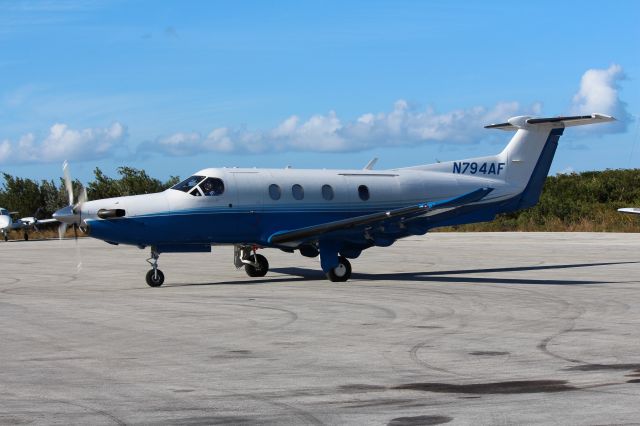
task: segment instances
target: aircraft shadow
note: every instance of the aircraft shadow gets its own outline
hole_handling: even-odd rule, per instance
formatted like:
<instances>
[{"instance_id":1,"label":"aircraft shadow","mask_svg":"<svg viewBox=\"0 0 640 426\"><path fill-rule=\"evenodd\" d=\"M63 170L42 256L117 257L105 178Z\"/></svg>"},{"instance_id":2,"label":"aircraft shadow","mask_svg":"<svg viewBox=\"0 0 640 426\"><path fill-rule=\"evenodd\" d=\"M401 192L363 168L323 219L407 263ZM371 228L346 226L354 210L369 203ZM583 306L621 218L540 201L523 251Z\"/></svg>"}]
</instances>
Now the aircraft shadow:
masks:
<instances>
[{"instance_id":1,"label":"aircraft shadow","mask_svg":"<svg viewBox=\"0 0 640 426\"><path fill-rule=\"evenodd\" d=\"M201 282L199 283L175 283L161 286L161 288L196 286L234 285L244 286L251 285L258 285L280 283L284 283L301 282L318 279L325 279L325 275L321 272L318 278L305 276L298 274L288 274L292 276L284 277L278 277L268 276L264 278L244 278L245 280L240 279L236 281ZM311 273L314 270L307 270Z\"/></svg>"},{"instance_id":2,"label":"aircraft shadow","mask_svg":"<svg viewBox=\"0 0 640 426\"><path fill-rule=\"evenodd\" d=\"M375 281L405 281L424 282L461 283L516 284L555 285L582 285L616 283L622 283L618 281L542 279L483 277L476 277L460 276L467 274L495 273L527 271L579 268L640 263L635 261L626 261L624 262L608 262L550 265L521 266L494 268L429 271L421 271L386 273L379 274L356 272L352 273L352 279ZM282 268L271 268L270 271L287 276L269 276L262 278L228 281L192 283L176 283L163 286L163 288L194 286L237 285L241 286L300 282L316 280L326 280L324 273L319 269L314 269L295 267L286 267ZM632 280L623 282L627 283L636 282Z\"/></svg>"},{"instance_id":3,"label":"aircraft shadow","mask_svg":"<svg viewBox=\"0 0 640 426\"><path fill-rule=\"evenodd\" d=\"M466 274L493 273L545 270L578 268L624 264L635 264L640 262L627 261L625 262L609 262L551 265L522 266L514 267L492 268L436 271L384 273L376 274L356 272L352 273L352 279L358 279L376 281L412 281L435 282L455 282L478 283L511 284L565 285L579 285L611 283L615 281L581 280L539 279L483 277L471 277L459 276ZM294 267L288 268L272 268L271 271L279 273L301 277L307 280L325 279L324 274L319 270ZM273 279L269 282L278 281ZM457 275L452 277L447 275Z\"/></svg>"}]
</instances>

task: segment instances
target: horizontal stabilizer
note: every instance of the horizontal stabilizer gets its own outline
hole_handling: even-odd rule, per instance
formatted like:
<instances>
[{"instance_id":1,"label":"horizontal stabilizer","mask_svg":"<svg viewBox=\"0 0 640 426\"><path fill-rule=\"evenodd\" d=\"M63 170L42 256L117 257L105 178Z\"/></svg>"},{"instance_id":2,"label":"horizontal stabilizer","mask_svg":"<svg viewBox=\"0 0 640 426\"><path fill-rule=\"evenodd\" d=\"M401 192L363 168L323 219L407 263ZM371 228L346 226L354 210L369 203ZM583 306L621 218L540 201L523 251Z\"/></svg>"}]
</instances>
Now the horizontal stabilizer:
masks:
<instances>
[{"instance_id":1,"label":"horizontal stabilizer","mask_svg":"<svg viewBox=\"0 0 640 426\"><path fill-rule=\"evenodd\" d=\"M590 115L574 116L565 116L541 118L525 116L519 116L510 118L506 123L492 124L484 127L488 129L498 129L508 131L516 131L514 130L529 128L536 125L551 125L555 128L562 128L582 125L604 123L616 120L614 117L602 114L595 113Z\"/></svg>"}]
</instances>

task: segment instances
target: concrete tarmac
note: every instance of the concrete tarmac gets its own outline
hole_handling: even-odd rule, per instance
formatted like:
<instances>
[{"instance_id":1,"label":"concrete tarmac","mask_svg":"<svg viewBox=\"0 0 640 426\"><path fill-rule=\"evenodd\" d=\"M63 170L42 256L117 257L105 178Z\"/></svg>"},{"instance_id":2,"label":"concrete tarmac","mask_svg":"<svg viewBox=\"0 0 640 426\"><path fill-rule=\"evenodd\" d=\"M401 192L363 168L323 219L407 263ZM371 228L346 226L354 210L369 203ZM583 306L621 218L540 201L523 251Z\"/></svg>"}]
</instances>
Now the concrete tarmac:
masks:
<instances>
[{"instance_id":1,"label":"concrete tarmac","mask_svg":"<svg viewBox=\"0 0 640 426\"><path fill-rule=\"evenodd\" d=\"M265 278L253 279L233 267L231 247L214 248L213 254L164 254L159 259L167 280L161 288L148 288L144 281L147 251L85 239L79 240L77 252L73 240L0 243L0 424L296 424L387 424L394 425L443 424L619 424L640 422L640 235L592 233L436 233L400 241L391 247L370 249L352 263L355 274L347 284L325 281L317 260L273 250L263 250L273 268ZM80 271L75 270L78 252L83 263Z\"/></svg>"}]
</instances>

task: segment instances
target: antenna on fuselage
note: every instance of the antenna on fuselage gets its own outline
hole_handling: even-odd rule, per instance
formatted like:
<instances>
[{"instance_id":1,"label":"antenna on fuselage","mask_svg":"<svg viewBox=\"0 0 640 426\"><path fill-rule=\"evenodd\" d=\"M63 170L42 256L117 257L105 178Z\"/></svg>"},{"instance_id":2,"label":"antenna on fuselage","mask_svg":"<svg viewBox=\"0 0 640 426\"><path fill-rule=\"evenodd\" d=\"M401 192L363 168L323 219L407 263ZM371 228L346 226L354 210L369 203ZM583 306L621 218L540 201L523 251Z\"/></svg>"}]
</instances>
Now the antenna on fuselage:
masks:
<instances>
[{"instance_id":1,"label":"antenna on fuselage","mask_svg":"<svg viewBox=\"0 0 640 426\"><path fill-rule=\"evenodd\" d=\"M378 158L377 157L373 157L375 158L371 159L363 169L364 170L370 170L374 167L378 160Z\"/></svg>"}]
</instances>

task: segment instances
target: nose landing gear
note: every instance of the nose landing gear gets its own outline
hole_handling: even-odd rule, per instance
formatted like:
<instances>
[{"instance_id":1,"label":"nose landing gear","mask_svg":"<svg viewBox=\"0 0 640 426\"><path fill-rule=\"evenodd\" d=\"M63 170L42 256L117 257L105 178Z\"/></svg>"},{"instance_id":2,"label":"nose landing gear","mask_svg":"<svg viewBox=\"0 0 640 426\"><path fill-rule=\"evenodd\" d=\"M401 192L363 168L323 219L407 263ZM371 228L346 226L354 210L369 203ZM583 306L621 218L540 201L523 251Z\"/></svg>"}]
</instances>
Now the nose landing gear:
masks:
<instances>
[{"instance_id":1,"label":"nose landing gear","mask_svg":"<svg viewBox=\"0 0 640 426\"><path fill-rule=\"evenodd\" d=\"M164 275L161 270L158 269L158 264L159 254L153 247L151 250L151 257L146 260L153 268L147 272L146 277L146 283L151 287L159 287L163 284L164 280Z\"/></svg>"},{"instance_id":2,"label":"nose landing gear","mask_svg":"<svg viewBox=\"0 0 640 426\"><path fill-rule=\"evenodd\" d=\"M250 277L261 277L265 276L269 269L269 264L266 258L262 255L256 253L257 247L255 246L242 246L236 245L234 248L234 265L238 268L244 267L246 274Z\"/></svg>"}]
</instances>

